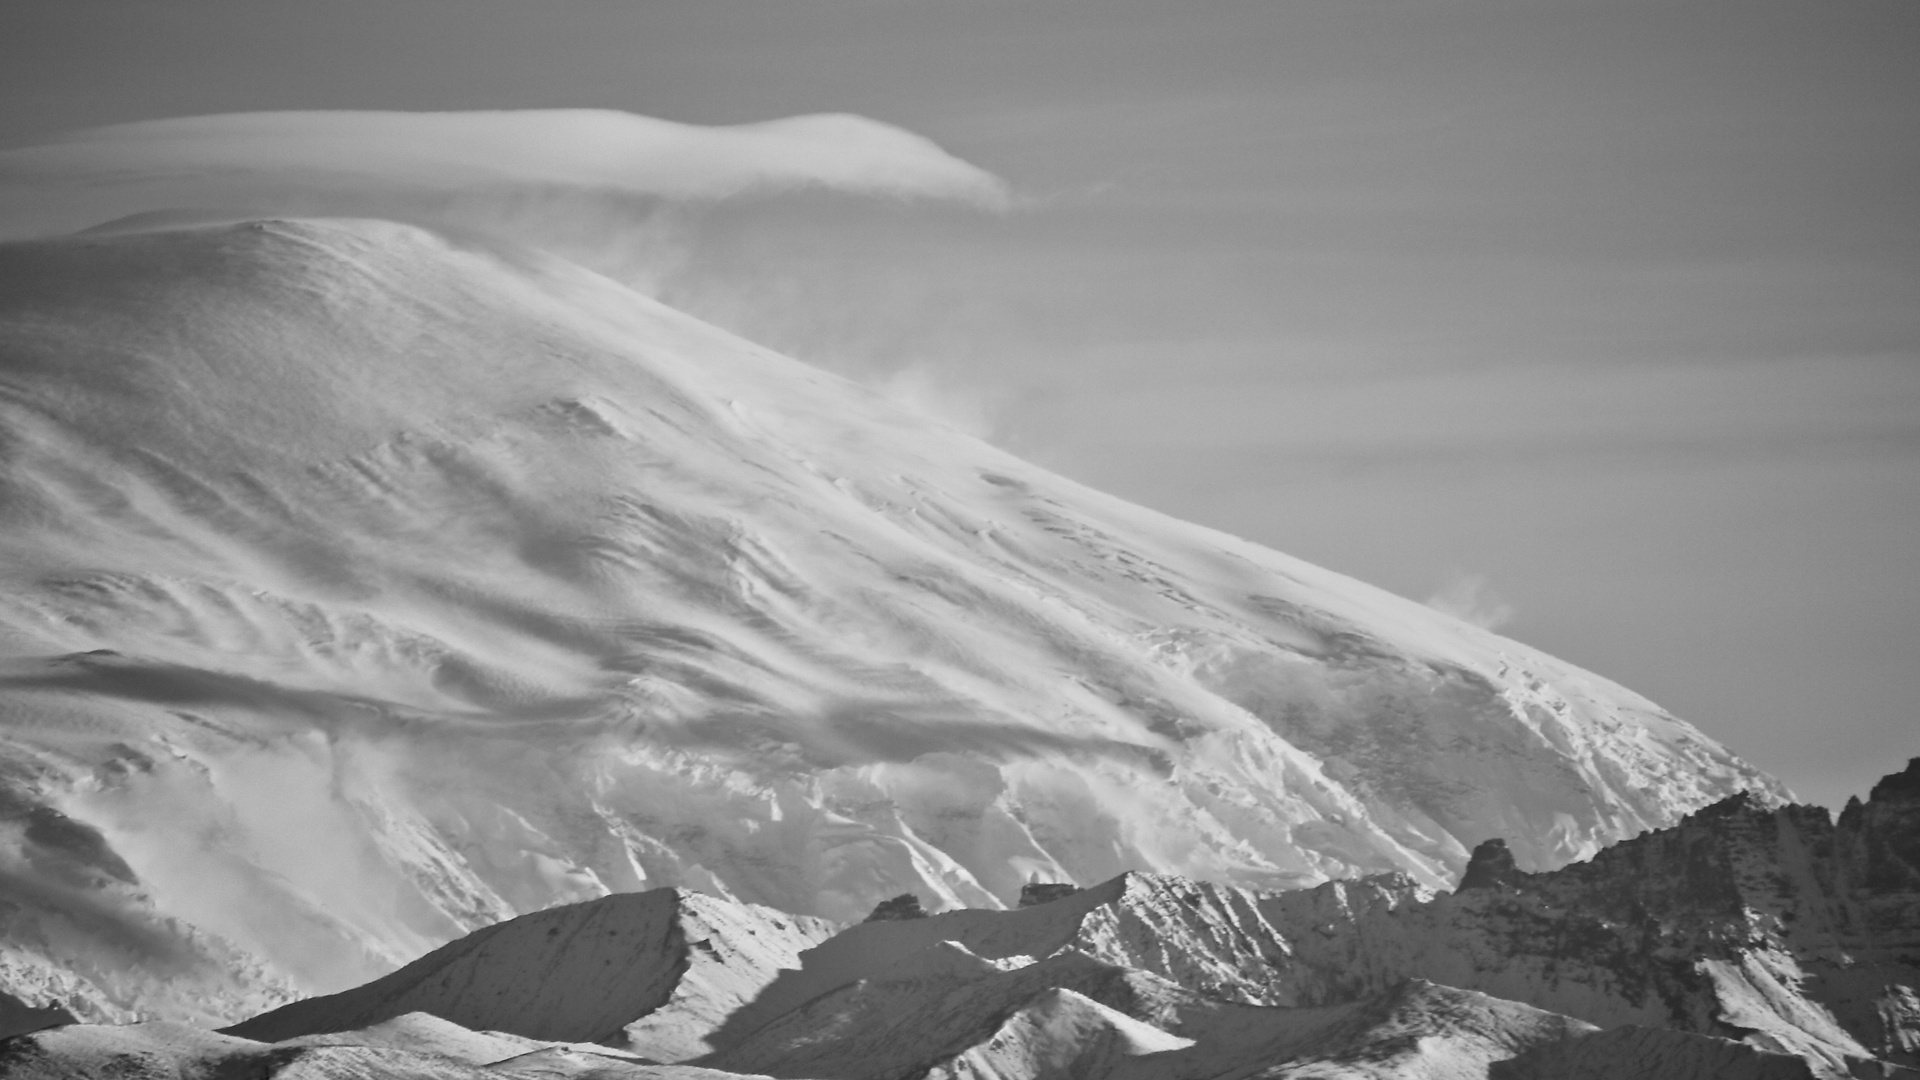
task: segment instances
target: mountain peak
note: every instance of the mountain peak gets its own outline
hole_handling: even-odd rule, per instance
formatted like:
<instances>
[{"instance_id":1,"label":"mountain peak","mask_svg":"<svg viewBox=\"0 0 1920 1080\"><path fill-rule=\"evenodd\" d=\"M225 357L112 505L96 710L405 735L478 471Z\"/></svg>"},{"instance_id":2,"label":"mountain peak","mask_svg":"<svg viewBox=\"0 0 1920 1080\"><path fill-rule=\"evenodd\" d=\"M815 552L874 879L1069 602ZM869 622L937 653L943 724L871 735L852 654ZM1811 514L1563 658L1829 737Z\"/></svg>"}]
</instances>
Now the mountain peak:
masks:
<instances>
[{"instance_id":1,"label":"mountain peak","mask_svg":"<svg viewBox=\"0 0 1920 1080\"><path fill-rule=\"evenodd\" d=\"M338 994L302 1000L228 1028L226 1033L266 1041L361 1028L413 1012L425 1012L475 1030L499 1030L538 1040L620 1044L658 1060L683 1060L711 1050L700 1041L706 1025L743 1004L809 947L831 935L827 923L669 887L644 893L620 894L518 917L458 939L381 979Z\"/></svg>"},{"instance_id":2,"label":"mountain peak","mask_svg":"<svg viewBox=\"0 0 1920 1080\"><path fill-rule=\"evenodd\" d=\"M1920 756L1910 759L1904 771L1886 775L1874 785L1869 794L1869 802L1920 801Z\"/></svg>"},{"instance_id":3,"label":"mountain peak","mask_svg":"<svg viewBox=\"0 0 1920 1080\"><path fill-rule=\"evenodd\" d=\"M97 834L89 865L126 869L84 890L37 862L40 890L14 915L3 992L86 1001L89 1018L200 1015L209 1005L357 986L466 931L559 904L679 886L850 923L905 892L933 911L1012 906L1033 875L1126 891L1101 940L1126 953L1140 928L1244 909L1242 893L1399 871L1432 889L1454 882L1474 842L1497 834L1527 870L1557 867L1738 790L1778 786L1705 736L1623 687L1424 606L1268 549L1104 496L554 257L473 246L388 222L294 220L171 227L0 246L0 526L9 544L0 590L0 703L10 720L0 765L35 782L21 797ZM1027 910L1077 919L1113 898L1097 888ZM141 978L77 976L107 954ZM1131 870L1222 883L1205 889L1119 876ZM99 649L113 662L63 662ZM1259 956L1243 948L1219 976Z\"/></svg>"},{"instance_id":4,"label":"mountain peak","mask_svg":"<svg viewBox=\"0 0 1920 1080\"><path fill-rule=\"evenodd\" d=\"M1501 888L1512 884L1520 874L1512 853L1503 839L1494 838L1482 842L1475 847L1457 887L1457 891Z\"/></svg>"}]
</instances>

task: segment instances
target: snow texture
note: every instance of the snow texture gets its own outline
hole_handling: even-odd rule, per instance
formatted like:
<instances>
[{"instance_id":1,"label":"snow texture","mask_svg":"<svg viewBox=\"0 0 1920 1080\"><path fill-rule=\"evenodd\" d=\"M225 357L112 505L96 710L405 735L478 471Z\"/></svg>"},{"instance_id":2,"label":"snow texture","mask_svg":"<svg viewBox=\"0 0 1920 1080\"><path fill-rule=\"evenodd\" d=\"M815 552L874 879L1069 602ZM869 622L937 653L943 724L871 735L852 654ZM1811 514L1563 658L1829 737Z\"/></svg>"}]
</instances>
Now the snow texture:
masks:
<instances>
[{"instance_id":1,"label":"snow texture","mask_svg":"<svg viewBox=\"0 0 1920 1080\"><path fill-rule=\"evenodd\" d=\"M1281 554L1096 493L549 256L473 249L391 222L305 220L134 230L0 246L0 854L0 992L96 1021L150 1017L218 1023L369 981L464 933L554 905L672 886L847 922L908 891L931 909L1007 907L1031 878L1088 884L1138 870L1267 891L1389 871L1444 888L1483 839L1504 836L1522 871L1557 867L1743 789L1777 803L1780 786L1640 696L1513 641ZM1146 963L1152 946L1125 923L1100 932L1104 958L1265 1001L1255 946L1233 938L1234 910L1201 954Z\"/></svg>"}]
</instances>

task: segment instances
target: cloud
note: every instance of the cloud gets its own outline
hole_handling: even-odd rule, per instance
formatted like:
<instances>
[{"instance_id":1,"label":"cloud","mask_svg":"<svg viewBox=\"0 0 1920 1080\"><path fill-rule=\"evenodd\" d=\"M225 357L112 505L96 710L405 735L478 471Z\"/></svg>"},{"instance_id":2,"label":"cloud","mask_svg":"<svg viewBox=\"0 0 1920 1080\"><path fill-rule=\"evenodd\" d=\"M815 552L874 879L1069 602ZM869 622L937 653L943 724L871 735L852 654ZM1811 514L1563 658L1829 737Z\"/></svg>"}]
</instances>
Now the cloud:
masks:
<instances>
[{"instance_id":1,"label":"cloud","mask_svg":"<svg viewBox=\"0 0 1920 1080\"><path fill-rule=\"evenodd\" d=\"M644 221L663 203L697 204L799 189L903 200L940 200L999 210L1008 204L1007 186L996 177L948 153L925 137L857 115L813 115L731 126L699 126L607 110L525 110L430 113L366 111L263 112L162 119L80 130L48 143L0 152L0 239L68 232L130 215L177 207L216 213L351 213L415 220L441 213L470 228L544 226L574 207L587 214L586 232L611 212Z\"/></svg>"},{"instance_id":2,"label":"cloud","mask_svg":"<svg viewBox=\"0 0 1920 1080\"><path fill-rule=\"evenodd\" d=\"M939 285L949 242L992 214L1014 208L1007 183L912 132L856 115L812 115L730 126L698 126L605 109L426 113L375 111L260 112L161 119L77 131L43 144L0 151L0 240L96 231L137 231L260 217L365 217L423 226L477 247L530 247L556 254L773 347L862 381L903 403L975 434L991 432L989 402L953 376L981 327L966 296Z\"/></svg>"},{"instance_id":3,"label":"cloud","mask_svg":"<svg viewBox=\"0 0 1920 1080\"><path fill-rule=\"evenodd\" d=\"M1491 589L1485 576L1478 574L1456 574L1425 602L1429 607L1486 630L1497 630L1511 623L1517 614L1516 609Z\"/></svg>"}]
</instances>

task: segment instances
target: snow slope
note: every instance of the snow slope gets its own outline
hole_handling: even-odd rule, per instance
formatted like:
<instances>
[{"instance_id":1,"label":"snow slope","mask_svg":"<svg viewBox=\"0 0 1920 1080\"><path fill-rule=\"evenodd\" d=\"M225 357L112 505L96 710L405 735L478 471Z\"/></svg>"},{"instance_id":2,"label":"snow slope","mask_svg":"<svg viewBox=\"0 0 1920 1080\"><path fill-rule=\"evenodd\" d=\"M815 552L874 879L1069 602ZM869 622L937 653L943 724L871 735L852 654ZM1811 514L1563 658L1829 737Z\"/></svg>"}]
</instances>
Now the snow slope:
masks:
<instances>
[{"instance_id":1,"label":"snow slope","mask_svg":"<svg viewBox=\"0 0 1920 1080\"><path fill-rule=\"evenodd\" d=\"M678 1062L710 1053L704 1036L756 995L785 967L797 965L800 951L831 936L831 923L674 889L661 889L550 909L488 927L448 944L386 977L338 994L299 1001L231 1027L228 1033L263 1041L278 1041L325 1032L359 1030L409 1014L422 1012L472 1029L505 1031L544 1042L604 1043L659 1061Z\"/></svg>"},{"instance_id":2,"label":"snow slope","mask_svg":"<svg viewBox=\"0 0 1920 1080\"><path fill-rule=\"evenodd\" d=\"M933 907L1006 905L1031 875L1088 883L1136 869L1269 889L1392 870L1442 886L1483 838L1506 836L1524 868L1555 867L1743 788L1778 799L1778 785L1636 694L1514 642L1284 555L1095 493L563 262L535 254L464 249L413 228L368 221L261 221L0 245L0 866L15 905L0 913L0 989L35 1005L57 996L83 1017L232 1020L293 996L355 986L469 930L557 903L673 885L843 920L909 890Z\"/></svg>"}]
</instances>

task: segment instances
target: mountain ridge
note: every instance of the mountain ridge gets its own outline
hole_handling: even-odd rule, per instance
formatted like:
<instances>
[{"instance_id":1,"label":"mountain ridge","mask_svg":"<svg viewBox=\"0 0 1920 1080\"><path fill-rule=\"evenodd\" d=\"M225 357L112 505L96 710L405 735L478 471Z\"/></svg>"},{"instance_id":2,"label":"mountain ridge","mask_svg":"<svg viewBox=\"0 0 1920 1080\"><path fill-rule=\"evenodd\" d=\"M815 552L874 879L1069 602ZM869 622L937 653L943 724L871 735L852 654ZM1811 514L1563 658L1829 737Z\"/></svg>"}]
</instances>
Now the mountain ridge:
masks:
<instances>
[{"instance_id":1,"label":"mountain ridge","mask_svg":"<svg viewBox=\"0 0 1920 1080\"><path fill-rule=\"evenodd\" d=\"M1737 796L1554 872L1517 872L1494 842L1480 846L1473 885L1433 895L1400 875L1269 894L1138 872L1016 910L964 910L835 926L682 890L664 889L559 907L480 930L356 991L296 1003L216 1033L170 1025L68 1026L0 1042L0 1066L33 1080L92 1077L113 1054L187 1072L263 1062L268 1075L388 1077L633 1077L756 1075L881 1080L991 1076L1009 1080L1140 1080L1267 1077L1375 1078L1774 1080L1912 1075L1920 1015L1857 1009L1866 982L1877 979L1879 1006L1911 1000L1920 972L1920 877L1890 878L1885 859L1904 869L1920 787L1880 784L1844 825L1813 806L1763 807ZM1766 847L1815 852L1817 862L1753 874ZM1874 920L1812 925L1845 898ZM608 994L609 984L646 980L645 994ZM1606 935L1659 939L1615 947ZM1833 933L1869 929L1874 941ZM1559 981L1529 979L1558 967ZM1834 982L1821 965L1852 974Z\"/></svg>"}]
</instances>

